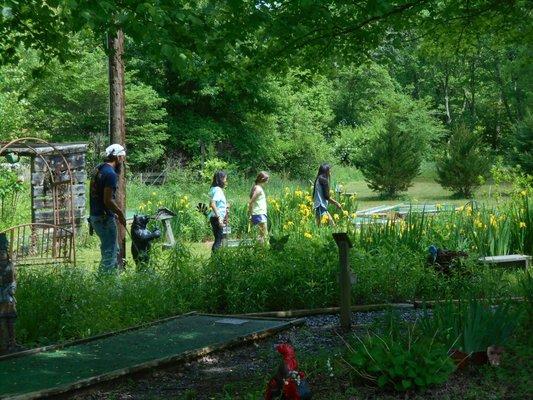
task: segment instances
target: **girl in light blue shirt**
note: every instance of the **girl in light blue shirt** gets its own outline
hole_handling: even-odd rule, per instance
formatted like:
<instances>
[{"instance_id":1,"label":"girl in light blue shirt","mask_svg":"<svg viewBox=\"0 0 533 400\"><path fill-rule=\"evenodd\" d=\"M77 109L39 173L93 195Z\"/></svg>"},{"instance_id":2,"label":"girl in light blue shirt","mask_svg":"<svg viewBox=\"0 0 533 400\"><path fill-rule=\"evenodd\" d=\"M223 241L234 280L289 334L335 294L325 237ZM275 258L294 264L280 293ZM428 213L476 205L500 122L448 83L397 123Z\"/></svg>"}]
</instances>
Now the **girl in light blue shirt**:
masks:
<instances>
[{"instance_id":1,"label":"girl in light blue shirt","mask_svg":"<svg viewBox=\"0 0 533 400\"><path fill-rule=\"evenodd\" d=\"M210 201L210 211L208 215L214 236L214 242L211 250L214 251L221 247L223 236L223 229L227 222L227 209L228 207L225 195L224 189L227 183L227 174L223 171L217 171L214 175L209 193Z\"/></svg>"}]
</instances>

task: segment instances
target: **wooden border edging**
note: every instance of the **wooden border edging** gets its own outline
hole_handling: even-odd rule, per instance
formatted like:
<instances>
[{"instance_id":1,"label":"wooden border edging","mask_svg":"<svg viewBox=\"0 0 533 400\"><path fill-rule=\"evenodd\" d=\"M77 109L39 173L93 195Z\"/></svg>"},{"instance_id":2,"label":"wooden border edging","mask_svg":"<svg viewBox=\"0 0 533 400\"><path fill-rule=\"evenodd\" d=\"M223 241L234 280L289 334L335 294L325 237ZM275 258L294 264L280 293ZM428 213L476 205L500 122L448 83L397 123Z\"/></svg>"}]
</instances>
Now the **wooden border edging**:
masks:
<instances>
[{"instance_id":1,"label":"wooden border edging","mask_svg":"<svg viewBox=\"0 0 533 400\"><path fill-rule=\"evenodd\" d=\"M256 318L260 317L265 319L274 318L297 318L322 314L334 314L339 313L340 307L329 307L325 308L307 309L286 310L239 314L232 314L229 316L247 318L251 317ZM389 308L399 308L414 309L421 308L425 305L428 309L437 304L442 304L451 301L455 303L462 301L468 301L468 299L463 300L455 299L451 300L426 300L428 301L417 300L401 303L386 303L352 306L350 310L357 312L366 312L383 310ZM486 298L475 299L481 301L487 301L498 302L507 301L520 302L524 301L524 297L512 297L508 298L498 298L494 299Z\"/></svg>"},{"instance_id":2,"label":"wooden border edging","mask_svg":"<svg viewBox=\"0 0 533 400\"><path fill-rule=\"evenodd\" d=\"M462 301L467 302L470 300L467 298L463 300L456 299L446 300L434 300L422 301L414 300L413 303L414 308L422 308L424 307L431 308L439 304L444 304L451 301L453 303L458 303ZM493 298L495 299L487 298L480 298L474 300L481 301L489 301L493 303L497 303L506 301L515 302L521 302L525 301L524 297L510 297L508 298Z\"/></svg>"},{"instance_id":3,"label":"wooden border edging","mask_svg":"<svg viewBox=\"0 0 533 400\"><path fill-rule=\"evenodd\" d=\"M240 336L227 342L204 347L199 349L191 350L175 355L143 363L130 367L120 369L58 387L9 397L4 397L0 396L1 399L18 400L30 400L63 394L73 391L120 378L127 375L160 367L168 364L193 360L213 352L219 351L265 338L283 330L296 326L301 325L305 322L302 318L289 321L279 321L284 323L283 324L273 328ZM192 312L181 316L168 318L158 322L165 321L191 315L208 316L217 317L217 314L203 314ZM134 329L126 329L124 330L98 336L90 339L111 336L119 332L129 331ZM250 317L247 319L263 319ZM154 323L146 324L147 325L154 325ZM89 339L81 342L87 342Z\"/></svg>"},{"instance_id":4,"label":"wooden border edging","mask_svg":"<svg viewBox=\"0 0 533 400\"><path fill-rule=\"evenodd\" d=\"M280 311L264 312L240 314L234 314L231 316L244 318L248 317L279 318L292 318L324 314L331 314L338 313L340 309L339 307L329 307L327 308L303 309ZM359 311L361 312L382 310L388 308L414 308L414 304L410 303L381 303L383 304L360 305L351 307L351 311Z\"/></svg>"}]
</instances>

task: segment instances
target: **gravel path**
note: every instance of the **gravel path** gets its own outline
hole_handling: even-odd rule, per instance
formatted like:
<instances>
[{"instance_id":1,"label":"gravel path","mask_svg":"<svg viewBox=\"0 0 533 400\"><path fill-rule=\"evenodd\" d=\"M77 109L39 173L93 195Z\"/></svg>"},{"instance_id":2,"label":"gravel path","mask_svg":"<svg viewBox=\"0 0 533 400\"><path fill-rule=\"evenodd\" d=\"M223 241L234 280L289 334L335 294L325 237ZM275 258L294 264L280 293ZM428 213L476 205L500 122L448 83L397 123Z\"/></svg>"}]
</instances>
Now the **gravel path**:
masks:
<instances>
[{"instance_id":1,"label":"gravel path","mask_svg":"<svg viewBox=\"0 0 533 400\"><path fill-rule=\"evenodd\" d=\"M199 399L213 398L211 394L231 383L237 384L244 379L264 375L266 381L279 363L279 356L273 348L277 343L291 342L297 351L311 355L336 350L344 345L344 337L348 337L350 333L344 334L339 331L339 315L317 315L304 318L305 324L277 334L269 338L240 347L211 354L197 360L110 383L103 387L80 393L70 397L80 400L99 400L112 398L119 400L180 398L188 393L194 392L196 396L190 398ZM358 325L368 325L384 317L386 311L354 312L351 319ZM410 308L397 309L398 316L404 321L413 321L424 314L421 310ZM363 333L365 328L356 328L354 332Z\"/></svg>"}]
</instances>

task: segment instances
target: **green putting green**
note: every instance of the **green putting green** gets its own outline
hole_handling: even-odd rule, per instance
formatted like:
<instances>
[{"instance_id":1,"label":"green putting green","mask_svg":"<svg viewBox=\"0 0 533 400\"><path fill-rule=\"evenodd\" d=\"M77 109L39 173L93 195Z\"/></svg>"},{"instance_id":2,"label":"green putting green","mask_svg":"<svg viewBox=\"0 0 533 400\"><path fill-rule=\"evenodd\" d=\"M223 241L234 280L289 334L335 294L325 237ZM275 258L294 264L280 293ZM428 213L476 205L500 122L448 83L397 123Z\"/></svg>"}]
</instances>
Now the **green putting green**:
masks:
<instances>
[{"instance_id":1,"label":"green putting green","mask_svg":"<svg viewBox=\"0 0 533 400\"><path fill-rule=\"evenodd\" d=\"M221 346L228 342L271 330L276 331L291 326L291 322L278 320L230 318L197 314L192 314L165 321L157 324L58 349L7 359L0 361L0 396L16 396L51 390L67 390L81 381L100 376L112 373L144 364L173 357L177 359L185 352Z\"/></svg>"}]
</instances>

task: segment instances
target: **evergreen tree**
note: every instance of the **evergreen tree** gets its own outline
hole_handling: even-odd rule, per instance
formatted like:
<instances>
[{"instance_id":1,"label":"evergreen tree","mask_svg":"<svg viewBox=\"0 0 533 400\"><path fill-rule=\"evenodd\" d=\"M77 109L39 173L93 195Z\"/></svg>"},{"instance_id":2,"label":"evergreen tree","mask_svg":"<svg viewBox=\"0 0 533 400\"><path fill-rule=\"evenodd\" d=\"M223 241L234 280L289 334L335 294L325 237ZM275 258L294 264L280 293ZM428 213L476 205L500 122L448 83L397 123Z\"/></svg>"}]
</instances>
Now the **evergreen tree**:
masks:
<instances>
[{"instance_id":1,"label":"evergreen tree","mask_svg":"<svg viewBox=\"0 0 533 400\"><path fill-rule=\"evenodd\" d=\"M378 134L367 145L362 152L360 167L368 186L374 191L378 192L385 197L392 198L397 196L399 192L406 191L412 184L413 179L418 175L423 156L424 142L410 130L406 129L405 118L390 109L386 116L385 124Z\"/></svg>"},{"instance_id":2,"label":"evergreen tree","mask_svg":"<svg viewBox=\"0 0 533 400\"><path fill-rule=\"evenodd\" d=\"M490 169L490 164L489 149L483 144L481 136L477 132L469 130L465 125L459 125L454 130L442 155L438 157L436 166L438 175L437 182L442 186L453 191L456 195L467 198L471 197L474 190L481 185L481 182L488 173Z\"/></svg>"}]
</instances>

